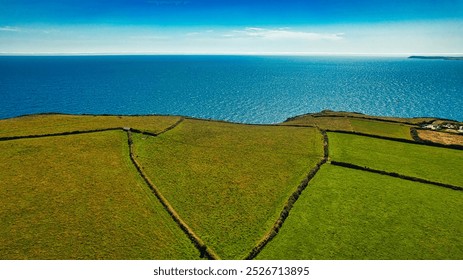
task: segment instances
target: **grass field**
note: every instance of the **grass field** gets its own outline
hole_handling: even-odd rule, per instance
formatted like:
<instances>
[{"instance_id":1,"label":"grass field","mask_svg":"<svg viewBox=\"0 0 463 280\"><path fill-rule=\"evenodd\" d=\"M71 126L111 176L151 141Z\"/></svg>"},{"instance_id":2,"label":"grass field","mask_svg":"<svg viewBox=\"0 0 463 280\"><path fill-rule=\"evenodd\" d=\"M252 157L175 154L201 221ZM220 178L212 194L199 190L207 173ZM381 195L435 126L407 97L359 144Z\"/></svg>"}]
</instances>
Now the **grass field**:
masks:
<instances>
[{"instance_id":1,"label":"grass field","mask_svg":"<svg viewBox=\"0 0 463 280\"><path fill-rule=\"evenodd\" d=\"M425 122L431 122L437 119L433 118L409 118L391 117L375 116L371 116L359 113L347 112L340 112L327 110L317 113L313 113L301 115L292 118L287 121L287 123L301 123L305 122L310 121L315 118L342 119L340 118L349 119L353 119L372 120L388 122L393 122L412 125L418 125Z\"/></svg>"},{"instance_id":2,"label":"grass field","mask_svg":"<svg viewBox=\"0 0 463 280\"><path fill-rule=\"evenodd\" d=\"M351 119L350 122L352 126L352 131L362 133L382 136L396 138L407 139L411 140L412 138L410 132L410 126L402 124L377 121L358 119Z\"/></svg>"},{"instance_id":3,"label":"grass field","mask_svg":"<svg viewBox=\"0 0 463 280\"><path fill-rule=\"evenodd\" d=\"M463 208L463 192L403 180L381 175L329 165L325 165L311 182L294 207L279 234L258 256L258 259L456 259L461 260L463 256L463 216L459 214Z\"/></svg>"},{"instance_id":4,"label":"grass field","mask_svg":"<svg viewBox=\"0 0 463 280\"><path fill-rule=\"evenodd\" d=\"M186 236L178 227L149 190L130 162L126 134L117 131L90 134L17 140L0 142L0 218L2 225L0 229L0 259L193 259L199 257L199 253Z\"/></svg>"},{"instance_id":5,"label":"grass field","mask_svg":"<svg viewBox=\"0 0 463 280\"><path fill-rule=\"evenodd\" d=\"M411 126L406 124L364 119L360 118L355 118L350 115L327 117L320 116L316 117L309 115L307 115L281 124L284 125L303 125L319 127L320 129L329 130L337 130L353 132L358 132L366 134L376 135L394 138L408 139L411 140L410 129Z\"/></svg>"},{"instance_id":6,"label":"grass field","mask_svg":"<svg viewBox=\"0 0 463 280\"><path fill-rule=\"evenodd\" d=\"M385 122L358 114L331 112L298 117L279 126L244 125L169 116L149 116L145 117L48 115L28 116L0 121L0 255L1 259L200 259L200 253L152 192L135 167L130 158L127 132L120 130L14 140L7 138L127 127L154 133L164 132L156 137L131 131L136 163L161 193L172 211L178 213L193 235L197 236L222 259L241 259L247 256L272 228L285 204L309 172L323 157L323 137L318 129L353 131L396 138L410 139L410 123L418 123L421 119L385 119L404 123ZM332 165L327 162L309 183L276 236L257 257L265 259L463 259L463 243L462 192L444 188ZM329 132L329 159L452 185L463 186L463 151L341 133ZM316 127L292 127L284 124L311 125Z\"/></svg>"},{"instance_id":7,"label":"grass field","mask_svg":"<svg viewBox=\"0 0 463 280\"><path fill-rule=\"evenodd\" d=\"M297 118L293 120L282 123L280 125L303 125L319 127L321 129L327 130L328 129L348 131L352 131L352 126L349 118L343 117L322 117L304 116L306 117Z\"/></svg>"},{"instance_id":8,"label":"grass field","mask_svg":"<svg viewBox=\"0 0 463 280\"><path fill-rule=\"evenodd\" d=\"M53 134L65 132L93 130L112 128L116 128L129 127L152 132L159 132L173 124L180 119L180 117L168 116L87 116L52 114L50 115L35 115L3 120L0 121L0 137L21 136L30 135Z\"/></svg>"},{"instance_id":9,"label":"grass field","mask_svg":"<svg viewBox=\"0 0 463 280\"><path fill-rule=\"evenodd\" d=\"M394 172L405 175L458 186L463 186L463 173L459 171L463 165L463 151L398 142L361 136L338 133L328 133L330 144L330 159L345 162L389 172Z\"/></svg>"},{"instance_id":10,"label":"grass field","mask_svg":"<svg viewBox=\"0 0 463 280\"><path fill-rule=\"evenodd\" d=\"M191 227L222 259L242 259L271 227L277 218L285 202L309 171L323 157L322 136L316 129L287 127L251 126L192 120L186 120L176 128L156 138L139 135L134 135L134 143L137 156L145 171L181 216Z\"/></svg>"}]
</instances>

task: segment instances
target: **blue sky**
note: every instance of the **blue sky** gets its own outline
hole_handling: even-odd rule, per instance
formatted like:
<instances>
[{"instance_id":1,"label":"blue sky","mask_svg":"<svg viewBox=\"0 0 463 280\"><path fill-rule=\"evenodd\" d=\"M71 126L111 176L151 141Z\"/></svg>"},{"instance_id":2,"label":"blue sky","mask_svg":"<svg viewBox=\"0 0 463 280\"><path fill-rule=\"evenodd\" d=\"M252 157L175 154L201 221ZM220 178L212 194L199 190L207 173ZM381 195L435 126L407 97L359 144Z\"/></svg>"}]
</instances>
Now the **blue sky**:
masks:
<instances>
[{"instance_id":1,"label":"blue sky","mask_svg":"<svg viewBox=\"0 0 463 280\"><path fill-rule=\"evenodd\" d=\"M264 1L241 0L229 1L197 0L82 0L78 1L68 0L0 0L0 53L9 54L87 53L220 54L402 54L463 54L463 0L391 0L387 1L371 0L357 0L353 1L327 0L304 1L300 0Z\"/></svg>"}]
</instances>

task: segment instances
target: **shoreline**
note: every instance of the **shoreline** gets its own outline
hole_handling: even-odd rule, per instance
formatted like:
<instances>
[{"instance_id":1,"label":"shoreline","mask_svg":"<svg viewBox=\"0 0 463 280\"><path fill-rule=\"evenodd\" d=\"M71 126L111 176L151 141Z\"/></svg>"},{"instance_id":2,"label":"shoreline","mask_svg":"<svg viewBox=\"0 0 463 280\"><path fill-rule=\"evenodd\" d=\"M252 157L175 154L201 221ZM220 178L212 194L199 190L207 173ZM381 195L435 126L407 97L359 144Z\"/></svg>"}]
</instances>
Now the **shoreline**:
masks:
<instances>
[{"instance_id":1,"label":"shoreline","mask_svg":"<svg viewBox=\"0 0 463 280\"><path fill-rule=\"evenodd\" d=\"M370 115L359 112L341 111L335 111L327 109L319 112L311 112L287 117L283 122L269 123L251 123L237 122L217 119L209 118L204 118L184 115L166 114L155 114L157 113L149 114L107 114L75 113L47 112L26 114L10 117L0 118L0 121L4 120L8 120L26 117L42 116L53 115L74 116L103 117L105 116L110 117L147 117L151 116L170 117L178 117L192 119L229 123L233 124L254 125L280 125L298 118L310 116L315 117L342 117L359 118L382 121L386 121L399 122L392 119L414 120L421 119L427 119L430 121L441 121L459 123L463 123L463 121L438 117L428 116L411 117L391 116Z\"/></svg>"}]
</instances>

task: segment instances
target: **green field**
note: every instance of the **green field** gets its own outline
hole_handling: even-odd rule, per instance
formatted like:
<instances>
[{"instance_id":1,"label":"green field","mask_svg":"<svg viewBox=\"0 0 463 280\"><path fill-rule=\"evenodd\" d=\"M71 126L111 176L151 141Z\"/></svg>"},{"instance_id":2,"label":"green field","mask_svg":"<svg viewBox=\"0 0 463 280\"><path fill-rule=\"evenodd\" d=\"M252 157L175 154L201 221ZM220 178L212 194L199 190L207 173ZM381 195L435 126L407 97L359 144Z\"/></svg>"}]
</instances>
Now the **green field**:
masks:
<instances>
[{"instance_id":1,"label":"green field","mask_svg":"<svg viewBox=\"0 0 463 280\"><path fill-rule=\"evenodd\" d=\"M295 205L282 229L275 239L258 255L258 259L463 259L463 216L459 214L463 208L463 193L443 188L340 167L325 165L317 174Z\"/></svg>"},{"instance_id":2,"label":"green field","mask_svg":"<svg viewBox=\"0 0 463 280\"><path fill-rule=\"evenodd\" d=\"M0 121L0 137L22 136L31 135L56 134L64 132L81 131L95 130L111 128L118 128L129 127L151 132L156 133L161 131L178 121L181 117L167 116L92 116L86 115L82 116L76 115L48 114L50 115L35 115L3 120Z\"/></svg>"},{"instance_id":3,"label":"green field","mask_svg":"<svg viewBox=\"0 0 463 280\"><path fill-rule=\"evenodd\" d=\"M458 150L449 149L412 144L341 133L328 133L330 144L330 157L332 160L350 163L375 169L390 172L394 172L405 175L458 186L463 186L463 173L459 171L463 165L463 152Z\"/></svg>"},{"instance_id":4,"label":"green field","mask_svg":"<svg viewBox=\"0 0 463 280\"><path fill-rule=\"evenodd\" d=\"M402 119L374 117L353 113L324 112L297 117L279 125L247 125L170 116L80 116L54 114L28 116L0 121L0 259L200 259L202 248L195 246L193 240L206 245L209 251L224 259L242 259L264 246L257 258L264 259L463 259L463 245L462 191L444 188L431 183L425 184L370 172L331 165L332 160L435 182L463 187L463 150L438 147L336 132L328 132L328 160L310 181L300 197L294 195L308 175L324 158L322 130L339 130L411 140L410 128L419 128L418 123L432 119ZM442 142L442 133L419 130L431 141ZM278 234L270 243L259 243L278 230L273 226L284 221ZM289 210L287 202L296 200L293 208Z\"/></svg>"},{"instance_id":5,"label":"green field","mask_svg":"<svg viewBox=\"0 0 463 280\"><path fill-rule=\"evenodd\" d=\"M411 140L410 130L410 126L402 124L385 122L368 120L358 119L351 119L350 122L352 126L352 131L357 132L368 134L376 135L394 138L398 138L407 139Z\"/></svg>"},{"instance_id":6,"label":"green field","mask_svg":"<svg viewBox=\"0 0 463 280\"><path fill-rule=\"evenodd\" d=\"M139 135L134 135L135 152L145 171L177 211L199 236L222 258L229 259L244 258L261 237L269 230L278 216L285 202L314 165L320 160L323 154L321 134L315 129L271 126L249 126L193 120L186 120L176 128L156 138Z\"/></svg>"},{"instance_id":7,"label":"green field","mask_svg":"<svg viewBox=\"0 0 463 280\"><path fill-rule=\"evenodd\" d=\"M290 125L311 126L318 127L321 129L327 130L329 129L347 131L352 131L353 129L349 118L341 117L319 117L307 116L303 117L281 123L281 125Z\"/></svg>"},{"instance_id":8,"label":"green field","mask_svg":"<svg viewBox=\"0 0 463 280\"><path fill-rule=\"evenodd\" d=\"M290 123L294 124L297 123L302 124L305 122L310 122L316 119L320 119L320 118L336 120L343 119L351 120L352 119L357 119L369 121L379 121L391 123L392 122L402 124L414 125L418 125L422 123L427 123L436 120L435 118L409 118L391 117L375 116L371 116L359 113L349 112L341 112L326 110L316 113L312 113L296 116L291 118L283 123ZM335 129L334 127L330 129Z\"/></svg>"},{"instance_id":9,"label":"green field","mask_svg":"<svg viewBox=\"0 0 463 280\"><path fill-rule=\"evenodd\" d=\"M410 139L411 141L410 128L412 126L404 123L383 121L380 118L376 120L372 120L361 118L354 114L348 114L330 117L325 114L315 116L311 115L303 116L294 119L283 123L280 125L289 125L314 126L324 130L336 130L352 132L357 132L367 134L376 135L393 138Z\"/></svg>"},{"instance_id":10,"label":"green field","mask_svg":"<svg viewBox=\"0 0 463 280\"><path fill-rule=\"evenodd\" d=\"M0 259L191 259L198 258L199 254L185 234L180 230L150 191L132 165L128 155L127 137L125 133L116 131L79 135L16 140L0 142L0 219L2 223L0 230Z\"/></svg>"}]
</instances>

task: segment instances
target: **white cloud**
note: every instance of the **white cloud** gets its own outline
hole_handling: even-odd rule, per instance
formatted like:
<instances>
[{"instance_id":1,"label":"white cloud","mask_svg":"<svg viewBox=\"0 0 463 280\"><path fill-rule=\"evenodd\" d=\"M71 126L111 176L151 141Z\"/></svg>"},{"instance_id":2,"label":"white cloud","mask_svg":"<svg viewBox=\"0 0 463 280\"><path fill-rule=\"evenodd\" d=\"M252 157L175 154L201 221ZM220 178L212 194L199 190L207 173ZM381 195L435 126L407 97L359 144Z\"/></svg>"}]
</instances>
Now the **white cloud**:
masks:
<instances>
[{"instance_id":1,"label":"white cloud","mask_svg":"<svg viewBox=\"0 0 463 280\"><path fill-rule=\"evenodd\" d=\"M1 26L0 29L0 31L15 32L20 32L21 30L21 29L17 27L7 26Z\"/></svg>"},{"instance_id":2,"label":"white cloud","mask_svg":"<svg viewBox=\"0 0 463 280\"><path fill-rule=\"evenodd\" d=\"M37 33L50 34L58 31L57 30L56 28L49 29L51 28L45 29L34 28L26 27L6 26L0 26L0 33L1 31L8 32L20 32L24 34L28 34Z\"/></svg>"},{"instance_id":3,"label":"white cloud","mask_svg":"<svg viewBox=\"0 0 463 280\"><path fill-rule=\"evenodd\" d=\"M463 51L463 37L459 36L463 27L463 20L456 21L370 24L363 25L300 26L275 28L250 26L246 28L242 27L225 27L215 26L214 28L197 26L168 28L100 25L52 26L12 26L0 25L0 53L39 53L143 53L220 54L335 54L431 54L456 53L460 55Z\"/></svg>"},{"instance_id":4,"label":"white cloud","mask_svg":"<svg viewBox=\"0 0 463 280\"><path fill-rule=\"evenodd\" d=\"M262 28L252 27L248 27L242 30L235 30L228 34L222 35L225 37L250 37L266 39L271 40L295 40L318 41L322 40L335 41L342 40L345 33L318 33L312 32L296 31L289 28L266 29Z\"/></svg>"},{"instance_id":5,"label":"white cloud","mask_svg":"<svg viewBox=\"0 0 463 280\"><path fill-rule=\"evenodd\" d=\"M188 36L205 37L205 36L210 37L216 36L215 31L216 30L210 29L206 30L195 31L189 32L184 35Z\"/></svg>"},{"instance_id":6,"label":"white cloud","mask_svg":"<svg viewBox=\"0 0 463 280\"><path fill-rule=\"evenodd\" d=\"M128 37L130 38L128 39L139 40L166 40L170 38L171 37L159 35L132 35Z\"/></svg>"},{"instance_id":7,"label":"white cloud","mask_svg":"<svg viewBox=\"0 0 463 280\"><path fill-rule=\"evenodd\" d=\"M195 31L184 34L188 37L193 37L205 39L205 38L214 39L226 38L231 39L238 39L251 40L258 39L275 41L291 41L293 42L298 41L302 42L325 41L338 41L344 39L344 33L322 33L299 31L293 30L287 27L270 29L255 27L249 27L238 30L222 30L222 32L217 32L214 30Z\"/></svg>"}]
</instances>

